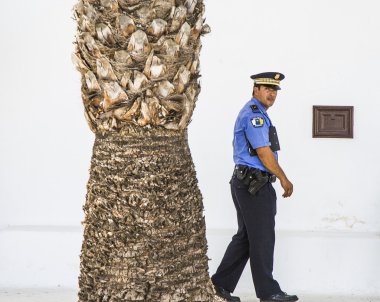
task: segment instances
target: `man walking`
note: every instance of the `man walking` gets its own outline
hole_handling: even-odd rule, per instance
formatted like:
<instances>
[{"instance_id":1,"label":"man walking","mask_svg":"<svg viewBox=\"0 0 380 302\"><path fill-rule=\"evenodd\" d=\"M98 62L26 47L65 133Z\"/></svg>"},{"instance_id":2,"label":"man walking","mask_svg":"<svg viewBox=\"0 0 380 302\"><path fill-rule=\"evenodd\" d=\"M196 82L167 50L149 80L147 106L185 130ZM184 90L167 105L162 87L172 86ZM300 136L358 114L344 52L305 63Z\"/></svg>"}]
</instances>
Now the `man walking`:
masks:
<instances>
[{"instance_id":1,"label":"man walking","mask_svg":"<svg viewBox=\"0 0 380 302\"><path fill-rule=\"evenodd\" d=\"M238 229L227 249L221 263L212 278L217 294L228 301L239 302L239 298L230 295L235 289L246 263L250 258L252 276L257 296L261 302L297 301L298 297L294 295L289 295L282 291L278 283L273 277L273 261L275 238L276 194L272 184L278 178L284 191L283 197L291 197L293 190L293 186L278 163L277 158L277 152L280 148L276 130L266 112L275 102L280 85L280 81L286 77L282 74L275 72L267 72L250 76L254 81L254 87L253 98L243 107L238 116L235 124L233 141L235 169L230 183L232 198L236 207L238 222Z\"/></svg>"}]
</instances>

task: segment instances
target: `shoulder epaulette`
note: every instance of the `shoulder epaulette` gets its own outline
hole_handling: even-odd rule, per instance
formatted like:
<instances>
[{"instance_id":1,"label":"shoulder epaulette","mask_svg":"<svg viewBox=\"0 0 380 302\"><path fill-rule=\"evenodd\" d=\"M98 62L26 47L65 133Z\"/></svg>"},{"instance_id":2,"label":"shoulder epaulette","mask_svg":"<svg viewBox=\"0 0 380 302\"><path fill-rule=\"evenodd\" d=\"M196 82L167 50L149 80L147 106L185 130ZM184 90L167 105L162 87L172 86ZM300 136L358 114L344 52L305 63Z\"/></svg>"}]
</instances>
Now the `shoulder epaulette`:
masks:
<instances>
[{"instance_id":1,"label":"shoulder epaulette","mask_svg":"<svg viewBox=\"0 0 380 302\"><path fill-rule=\"evenodd\" d=\"M251 105L250 107L254 113L260 113L261 112L257 105Z\"/></svg>"}]
</instances>

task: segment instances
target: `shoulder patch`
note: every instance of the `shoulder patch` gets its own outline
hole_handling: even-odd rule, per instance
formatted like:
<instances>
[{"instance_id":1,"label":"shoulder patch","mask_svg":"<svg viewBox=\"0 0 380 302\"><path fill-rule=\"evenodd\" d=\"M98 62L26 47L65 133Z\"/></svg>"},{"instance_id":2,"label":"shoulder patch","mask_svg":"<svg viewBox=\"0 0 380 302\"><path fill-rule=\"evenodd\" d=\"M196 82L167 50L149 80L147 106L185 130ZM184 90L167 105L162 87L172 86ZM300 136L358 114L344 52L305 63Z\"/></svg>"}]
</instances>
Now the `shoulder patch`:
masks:
<instances>
[{"instance_id":1,"label":"shoulder patch","mask_svg":"<svg viewBox=\"0 0 380 302\"><path fill-rule=\"evenodd\" d=\"M254 117L251 121L252 125L256 128L261 127L264 125L264 119L261 117L258 116Z\"/></svg>"}]
</instances>

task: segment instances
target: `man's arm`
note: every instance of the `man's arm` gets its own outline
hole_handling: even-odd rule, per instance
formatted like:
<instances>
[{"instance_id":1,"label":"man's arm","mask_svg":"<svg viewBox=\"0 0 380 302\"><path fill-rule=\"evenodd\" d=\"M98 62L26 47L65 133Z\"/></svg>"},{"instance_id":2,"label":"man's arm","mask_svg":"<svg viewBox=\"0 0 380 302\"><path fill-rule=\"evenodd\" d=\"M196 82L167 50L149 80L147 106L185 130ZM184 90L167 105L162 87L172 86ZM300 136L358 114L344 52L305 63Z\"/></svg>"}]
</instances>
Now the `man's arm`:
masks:
<instances>
[{"instance_id":1,"label":"man's arm","mask_svg":"<svg viewBox=\"0 0 380 302\"><path fill-rule=\"evenodd\" d=\"M292 195L293 191L293 184L289 181L284 172L278 163L270 147L266 146L267 147L261 147L256 149L259 158L265 167L279 179L282 187L284 190L283 196L284 198L289 197Z\"/></svg>"}]
</instances>

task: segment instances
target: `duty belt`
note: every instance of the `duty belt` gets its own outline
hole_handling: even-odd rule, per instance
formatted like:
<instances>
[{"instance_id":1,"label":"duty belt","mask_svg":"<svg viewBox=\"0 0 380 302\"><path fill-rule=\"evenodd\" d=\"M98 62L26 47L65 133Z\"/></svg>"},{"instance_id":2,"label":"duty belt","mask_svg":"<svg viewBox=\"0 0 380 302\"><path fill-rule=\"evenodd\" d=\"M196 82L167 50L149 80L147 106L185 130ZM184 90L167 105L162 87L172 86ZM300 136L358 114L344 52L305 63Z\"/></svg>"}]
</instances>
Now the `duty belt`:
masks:
<instances>
[{"instance_id":1,"label":"duty belt","mask_svg":"<svg viewBox=\"0 0 380 302\"><path fill-rule=\"evenodd\" d=\"M270 173L254 168L243 165L236 165L234 171L233 175L237 177L238 179L243 181L245 184L249 185L249 183L253 180L263 180L267 179L266 183L267 182L274 183L276 180L276 176Z\"/></svg>"},{"instance_id":2,"label":"duty belt","mask_svg":"<svg viewBox=\"0 0 380 302\"><path fill-rule=\"evenodd\" d=\"M264 187L265 184L269 182L272 183L276 181L275 175L269 173L258 169L242 165L236 165L234 170L234 174L238 180L242 181L246 185L248 186L248 190L250 194L255 195L260 189Z\"/></svg>"}]
</instances>

